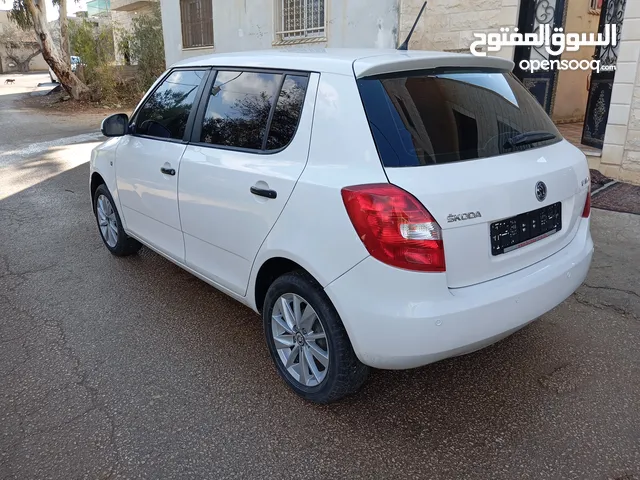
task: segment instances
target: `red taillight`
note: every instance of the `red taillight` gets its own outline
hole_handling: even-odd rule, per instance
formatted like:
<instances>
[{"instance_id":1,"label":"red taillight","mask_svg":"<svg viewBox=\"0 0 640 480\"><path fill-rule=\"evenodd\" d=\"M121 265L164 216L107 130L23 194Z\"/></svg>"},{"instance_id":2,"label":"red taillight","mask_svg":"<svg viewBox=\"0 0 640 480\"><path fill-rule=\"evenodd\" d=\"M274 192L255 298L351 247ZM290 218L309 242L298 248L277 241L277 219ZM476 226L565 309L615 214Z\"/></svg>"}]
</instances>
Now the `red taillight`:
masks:
<instances>
[{"instance_id":1,"label":"red taillight","mask_svg":"<svg viewBox=\"0 0 640 480\"><path fill-rule=\"evenodd\" d=\"M591 197L590 188L589 188L584 208L582 213L582 217L587 219L590 215L591 205Z\"/></svg>"},{"instance_id":2,"label":"red taillight","mask_svg":"<svg viewBox=\"0 0 640 480\"><path fill-rule=\"evenodd\" d=\"M442 272L446 270L441 228L432 216L419 201L407 192L391 184L369 184L342 188L341 192L346 209L357 233L370 254L375 258L386 264L409 270L432 272Z\"/></svg>"}]
</instances>

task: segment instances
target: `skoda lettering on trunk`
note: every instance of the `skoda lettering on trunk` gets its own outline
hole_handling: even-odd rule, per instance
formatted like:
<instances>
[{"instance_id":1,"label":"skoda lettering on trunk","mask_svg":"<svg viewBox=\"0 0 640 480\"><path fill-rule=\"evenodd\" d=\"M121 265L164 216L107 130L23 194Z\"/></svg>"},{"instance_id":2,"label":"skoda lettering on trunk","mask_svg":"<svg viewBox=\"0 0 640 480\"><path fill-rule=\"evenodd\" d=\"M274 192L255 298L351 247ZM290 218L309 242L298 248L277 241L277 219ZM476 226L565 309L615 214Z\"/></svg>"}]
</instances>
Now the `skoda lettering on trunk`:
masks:
<instances>
[{"instance_id":1,"label":"skoda lettering on trunk","mask_svg":"<svg viewBox=\"0 0 640 480\"><path fill-rule=\"evenodd\" d=\"M470 212L459 214L449 214L446 220L450 223L458 221L471 220L469 219L481 218L481 214L478 210L477 212Z\"/></svg>"}]
</instances>

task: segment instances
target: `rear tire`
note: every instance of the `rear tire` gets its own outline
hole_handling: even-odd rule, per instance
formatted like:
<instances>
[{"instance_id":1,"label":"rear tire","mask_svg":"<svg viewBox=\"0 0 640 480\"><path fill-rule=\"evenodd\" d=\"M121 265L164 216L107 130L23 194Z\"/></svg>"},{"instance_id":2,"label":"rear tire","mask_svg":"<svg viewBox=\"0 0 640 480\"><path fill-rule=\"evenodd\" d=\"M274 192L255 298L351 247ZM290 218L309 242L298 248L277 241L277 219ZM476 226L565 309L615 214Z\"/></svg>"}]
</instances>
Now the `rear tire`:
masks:
<instances>
[{"instance_id":1,"label":"rear tire","mask_svg":"<svg viewBox=\"0 0 640 480\"><path fill-rule=\"evenodd\" d=\"M263 308L263 324L266 341L271 355L279 374L293 391L305 399L318 404L327 404L338 400L357 391L367 379L370 369L357 358L340 317L321 286L305 272L297 271L280 276L268 289Z\"/></svg>"},{"instance_id":2,"label":"rear tire","mask_svg":"<svg viewBox=\"0 0 640 480\"><path fill-rule=\"evenodd\" d=\"M112 197L105 184L103 184L96 189L93 200L94 211L98 225L99 232L104 244L111 253L116 256L127 256L136 253L142 246L138 241L128 236L123 229L121 220Z\"/></svg>"}]
</instances>

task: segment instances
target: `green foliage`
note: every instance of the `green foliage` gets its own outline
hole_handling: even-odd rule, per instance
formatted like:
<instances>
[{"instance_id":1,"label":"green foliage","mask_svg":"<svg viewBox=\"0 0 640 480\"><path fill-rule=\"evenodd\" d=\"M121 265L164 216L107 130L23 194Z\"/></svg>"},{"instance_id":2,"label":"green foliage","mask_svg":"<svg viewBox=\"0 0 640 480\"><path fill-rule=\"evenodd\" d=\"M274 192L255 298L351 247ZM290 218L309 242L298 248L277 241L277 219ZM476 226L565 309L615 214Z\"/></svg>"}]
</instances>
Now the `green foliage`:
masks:
<instances>
[{"instance_id":1,"label":"green foliage","mask_svg":"<svg viewBox=\"0 0 640 480\"><path fill-rule=\"evenodd\" d=\"M150 13L138 15L132 22L131 30L120 30L116 33L119 38L118 49L125 57L129 57L131 63L137 65L138 73L137 77L138 89L142 92L146 91L152 84L165 70L164 46L160 8L159 2L155 2Z\"/></svg>"},{"instance_id":2,"label":"green foliage","mask_svg":"<svg viewBox=\"0 0 640 480\"><path fill-rule=\"evenodd\" d=\"M97 26L92 22L84 20L80 22L71 22L69 26L70 47L72 54L81 57L82 66L76 73L81 76L85 83L90 87L95 98L110 100L118 98L117 73L114 64L114 52L113 31L110 26Z\"/></svg>"},{"instance_id":3,"label":"green foliage","mask_svg":"<svg viewBox=\"0 0 640 480\"><path fill-rule=\"evenodd\" d=\"M32 28L33 26L31 19L25 6L22 0L13 0L12 7L8 14L8 18L21 28L23 30L27 30ZM61 0L52 0L52 4L58 8ZM6 0L3 0L4 4Z\"/></svg>"},{"instance_id":4,"label":"green foliage","mask_svg":"<svg viewBox=\"0 0 640 480\"><path fill-rule=\"evenodd\" d=\"M98 80L98 72L100 68L113 63L114 59L114 53L113 30L107 26L96 27L94 23L84 20L81 22L71 22L69 26L70 47L73 55L81 57L84 68L83 74L88 85Z\"/></svg>"},{"instance_id":5,"label":"green foliage","mask_svg":"<svg viewBox=\"0 0 640 480\"><path fill-rule=\"evenodd\" d=\"M30 16L25 6L21 0L13 0L12 9L8 13L8 18L16 24L17 26L23 30L27 30L33 28L33 24Z\"/></svg>"}]
</instances>

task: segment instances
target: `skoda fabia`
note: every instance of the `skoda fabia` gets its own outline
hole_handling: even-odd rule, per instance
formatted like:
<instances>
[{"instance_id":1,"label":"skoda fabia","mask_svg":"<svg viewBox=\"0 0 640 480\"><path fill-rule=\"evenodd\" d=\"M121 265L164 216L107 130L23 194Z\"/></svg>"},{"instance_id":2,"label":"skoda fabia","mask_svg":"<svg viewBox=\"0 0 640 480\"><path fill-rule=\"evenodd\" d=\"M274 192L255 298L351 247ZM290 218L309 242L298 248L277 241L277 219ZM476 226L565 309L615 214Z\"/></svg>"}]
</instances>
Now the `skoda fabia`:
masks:
<instances>
[{"instance_id":1,"label":"skoda fabia","mask_svg":"<svg viewBox=\"0 0 640 480\"><path fill-rule=\"evenodd\" d=\"M254 52L204 56L175 64L157 80L130 117L119 113L104 120L101 131L110 138L92 152L90 190L98 228L107 249L117 257L135 253L143 244L262 315L266 343L279 374L298 395L315 402L329 403L359 389L371 368L408 369L477 350L512 334L562 302L580 286L589 270L593 249L590 233L590 180L586 157L563 138L536 100L511 73L513 63L505 59L419 51L329 49L318 52Z\"/></svg>"}]
</instances>

